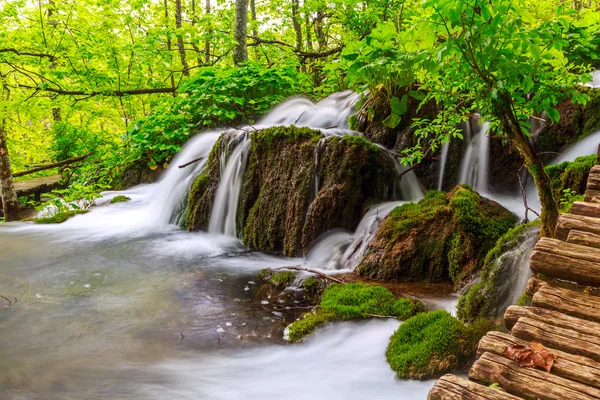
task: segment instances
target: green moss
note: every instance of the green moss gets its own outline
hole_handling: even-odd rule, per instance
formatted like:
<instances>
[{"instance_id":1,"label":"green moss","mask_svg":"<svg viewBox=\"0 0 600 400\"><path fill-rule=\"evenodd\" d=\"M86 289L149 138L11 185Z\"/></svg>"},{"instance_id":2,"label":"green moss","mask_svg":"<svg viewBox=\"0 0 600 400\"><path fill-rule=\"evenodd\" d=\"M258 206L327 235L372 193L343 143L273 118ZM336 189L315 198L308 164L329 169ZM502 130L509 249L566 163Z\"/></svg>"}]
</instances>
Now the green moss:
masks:
<instances>
[{"instance_id":1,"label":"green moss","mask_svg":"<svg viewBox=\"0 0 600 400\"><path fill-rule=\"evenodd\" d=\"M284 288L289 286L293 283L295 279L297 274L291 271L284 271L273 274L269 277L269 282L279 288Z\"/></svg>"},{"instance_id":2,"label":"green moss","mask_svg":"<svg viewBox=\"0 0 600 400\"><path fill-rule=\"evenodd\" d=\"M566 161L562 163L546 166L545 170L550 179L554 197L560 203L564 190L568 189L574 193L581 195L585 192L589 171L597 162L597 156L594 154L587 156L579 157L571 162Z\"/></svg>"},{"instance_id":3,"label":"green moss","mask_svg":"<svg viewBox=\"0 0 600 400\"><path fill-rule=\"evenodd\" d=\"M445 311L440 310L419 314L405 321L392 336L386 352L386 359L399 378L424 379L440 375L444 372L458 368L472 351L472 341L469 337L465 325Z\"/></svg>"},{"instance_id":4,"label":"green moss","mask_svg":"<svg viewBox=\"0 0 600 400\"><path fill-rule=\"evenodd\" d=\"M38 218L34 221L38 224L55 224L62 223L74 216L80 214L84 214L88 212L88 210L68 210L70 211L61 212L49 217Z\"/></svg>"},{"instance_id":5,"label":"green moss","mask_svg":"<svg viewBox=\"0 0 600 400\"><path fill-rule=\"evenodd\" d=\"M288 336L290 341L297 341L323 323L330 320L348 320L369 318L374 315L395 317L402 320L424 311L424 306L420 301L404 298L396 298L387 288L359 283L350 283L345 285L333 284L326 288L322 295L320 303L316 310L302 319L291 324L288 328Z\"/></svg>"},{"instance_id":6,"label":"green moss","mask_svg":"<svg viewBox=\"0 0 600 400\"><path fill-rule=\"evenodd\" d=\"M321 286L321 281L317 278L313 276L310 276L302 281L302 287L305 291L310 292L317 292Z\"/></svg>"},{"instance_id":7,"label":"green moss","mask_svg":"<svg viewBox=\"0 0 600 400\"><path fill-rule=\"evenodd\" d=\"M516 303L516 305L521 306L531 306L532 304L532 297L528 295L525 293L523 293L518 299Z\"/></svg>"},{"instance_id":8,"label":"green moss","mask_svg":"<svg viewBox=\"0 0 600 400\"><path fill-rule=\"evenodd\" d=\"M123 202L127 202L131 200L132 199L124 195L118 195L111 199L111 204Z\"/></svg>"},{"instance_id":9,"label":"green moss","mask_svg":"<svg viewBox=\"0 0 600 400\"><path fill-rule=\"evenodd\" d=\"M526 224L521 224L507 232L501 237L497 241L494 247L487 253L481 272L481 281L470 287L467 293L460 297L457 307L457 316L464 321L473 321L479 318L493 318L494 307L498 304L500 294L498 292L503 280L507 278L501 269L500 256L517 246L524 238L530 232L540 226L539 220Z\"/></svg>"}]
</instances>

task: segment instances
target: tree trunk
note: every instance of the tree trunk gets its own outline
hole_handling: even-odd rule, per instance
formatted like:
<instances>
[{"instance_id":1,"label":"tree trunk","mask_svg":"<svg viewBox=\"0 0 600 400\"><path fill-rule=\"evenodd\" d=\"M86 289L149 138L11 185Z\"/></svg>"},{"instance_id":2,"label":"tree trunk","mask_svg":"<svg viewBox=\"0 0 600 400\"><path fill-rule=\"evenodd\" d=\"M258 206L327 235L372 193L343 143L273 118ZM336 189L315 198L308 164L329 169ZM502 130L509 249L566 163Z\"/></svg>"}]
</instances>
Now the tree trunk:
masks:
<instances>
[{"instance_id":1,"label":"tree trunk","mask_svg":"<svg viewBox=\"0 0 600 400\"><path fill-rule=\"evenodd\" d=\"M327 43L326 37L324 33L323 26L324 21L323 21L326 15L324 11L318 11L317 16L315 20L315 29L319 46L319 51L321 51L326 47Z\"/></svg>"},{"instance_id":2,"label":"tree trunk","mask_svg":"<svg viewBox=\"0 0 600 400\"><path fill-rule=\"evenodd\" d=\"M209 66L211 59L211 54L210 35L211 31L209 28L209 36L206 40L205 45L205 50L204 48L205 54L205 64ZM211 5L210 0L206 0L205 5L205 11L206 15L210 15L211 13Z\"/></svg>"},{"instance_id":3,"label":"tree trunk","mask_svg":"<svg viewBox=\"0 0 600 400\"><path fill-rule=\"evenodd\" d=\"M302 27L299 21L299 0L292 0L292 22L296 37L296 49L299 53L303 48L303 40Z\"/></svg>"},{"instance_id":4,"label":"tree trunk","mask_svg":"<svg viewBox=\"0 0 600 400\"><path fill-rule=\"evenodd\" d=\"M189 71L189 67L186 58L185 47L183 37L179 31L182 27L182 4L181 0L176 0L176 28L178 29L177 40L178 48L180 56L183 71L182 71L185 76L189 76L190 75Z\"/></svg>"},{"instance_id":5,"label":"tree trunk","mask_svg":"<svg viewBox=\"0 0 600 400\"><path fill-rule=\"evenodd\" d=\"M5 222L20 220L20 215L18 199L14 188L11 171L9 156L7 146L4 120L0 124L0 191Z\"/></svg>"},{"instance_id":6,"label":"tree trunk","mask_svg":"<svg viewBox=\"0 0 600 400\"><path fill-rule=\"evenodd\" d=\"M164 0L163 4L164 4L165 29L166 30L168 30L169 26L169 19L168 4L167 0ZM170 57L172 63L172 42L169 34L167 34L167 48L169 56ZM170 77L171 87L175 89L175 79L174 74L175 73L171 72ZM174 91L173 93L173 97L176 97L176 93Z\"/></svg>"},{"instance_id":7,"label":"tree trunk","mask_svg":"<svg viewBox=\"0 0 600 400\"><path fill-rule=\"evenodd\" d=\"M495 105L495 114L501 120L505 134L508 135L512 143L523 158L528 170L533 177L540 198L540 202L542 209L540 217L541 225L541 236L550 237L554 237L556 225L558 220L559 213L557 204L553 196L550 180L544 169L544 165L535 150L529 139L524 133L511 107L512 102L509 95L500 96L498 103L497 101Z\"/></svg>"},{"instance_id":8,"label":"tree trunk","mask_svg":"<svg viewBox=\"0 0 600 400\"><path fill-rule=\"evenodd\" d=\"M254 37L258 37L257 20L256 4L255 0L250 0L250 9L252 20L252 34ZM254 49L255 58L258 62L259 58L258 46Z\"/></svg>"},{"instance_id":9,"label":"tree trunk","mask_svg":"<svg viewBox=\"0 0 600 400\"><path fill-rule=\"evenodd\" d=\"M306 12L305 19L306 40L306 45L307 51L311 52L314 51L312 40L312 36L310 18L310 14L307 10Z\"/></svg>"},{"instance_id":10,"label":"tree trunk","mask_svg":"<svg viewBox=\"0 0 600 400\"><path fill-rule=\"evenodd\" d=\"M248 60L247 45L247 24L248 4L248 0L236 0L235 15L234 35L233 58L234 63L237 67Z\"/></svg>"}]
</instances>

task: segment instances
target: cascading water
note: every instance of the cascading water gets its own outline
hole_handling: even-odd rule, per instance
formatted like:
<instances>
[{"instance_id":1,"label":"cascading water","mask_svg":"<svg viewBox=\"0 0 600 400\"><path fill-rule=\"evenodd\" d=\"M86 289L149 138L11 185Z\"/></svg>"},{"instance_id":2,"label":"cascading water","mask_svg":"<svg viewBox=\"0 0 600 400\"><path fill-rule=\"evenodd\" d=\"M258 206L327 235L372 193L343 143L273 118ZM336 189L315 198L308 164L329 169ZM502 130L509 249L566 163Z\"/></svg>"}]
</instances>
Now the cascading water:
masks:
<instances>
[{"instance_id":1,"label":"cascading water","mask_svg":"<svg viewBox=\"0 0 600 400\"><path fill-rule=\"evenodd\" d=\"M460 170L459 183L468 184L474 188L477 192L487 192L489 167L489 149L490 139L488 135L489 126L489 122L485 121L479 128L478 131L469 142L468 146L460 166Z\"/></svg>"},{"instance_id":2,"label":"cascading water","mask_svg":"<svg viewBox=\"0 0 600 400\"><path fill-rule=\"evenodd\" d=\"M215 196L214 204L210 219L208 233L223 234L230 236L236 236L236 225L237 209L244 171L246 166L250 145L250 138L248 133L241 131L239 141L235 146L222 172L219 186ZM227 146L225 146L220 160L226 159Z\"/></svg>"},{"instance_id":3,"label":"cascading water","mask_svg":"<svg viewBox=\"0 0 600 400\"><path fill-rule=\"evenodd\" d=\"M315 154L314 169L312 187L310 201L310 203L315 200L318 194L320 187L320 164L321 157L325 148L325 142L327 138L326 136L318 141L315 147Z\"/></svg>"},{"instance_id":4,"label":"cascading water","mask_svg":"<svg viewBox=\"0 0 600 400\"><path fill-rule=\"evenodd\" d=\"M450 142L446 142L442 147L440 158L440 163L439 174L437 190L442 190L445 170L450 144Z\"/></svg>"}]
</instances>

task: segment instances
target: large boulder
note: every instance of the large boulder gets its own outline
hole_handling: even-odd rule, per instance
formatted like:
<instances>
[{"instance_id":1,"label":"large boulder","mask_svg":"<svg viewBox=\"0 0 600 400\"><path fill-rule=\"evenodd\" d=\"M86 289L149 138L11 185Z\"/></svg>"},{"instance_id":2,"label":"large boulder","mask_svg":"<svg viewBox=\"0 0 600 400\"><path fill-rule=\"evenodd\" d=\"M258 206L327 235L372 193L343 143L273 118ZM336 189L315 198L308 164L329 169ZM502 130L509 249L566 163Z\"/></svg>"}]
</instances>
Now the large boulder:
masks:
<instances>
[{"instance_id":1,"label":"large boulder","mask_svg":"<svg viewBox=\"0 0 600 400\"><path fill-rule=\"evenodd\" d=\"M293 256L299 255L306 251L319 235L333 228L340 228L352 231L356 228L368 206L394 198L397 175L394 162L387 152L359 136L335 136L324 139L321 132L306 128L290 127L274 127L251 133L247 164L243 176L237 214L237 234L247 246L258 250ZM210 155L205 170L194 182L188 201L188 228L193 231L205 230L208 226L215 196L220 180L223 149L229 149L235 146L228 134L220 138Z\"/></svg>"},{"instance_id":2,"label":"large boulder","mask_svg":"<svg viewBox=\"0 0 600 400\"><path fill-rule=\"evenodd\" d=\"M420 203L408 203L395 208L383 222L368 247L358 267L358 272L363 275L382 280L403 281L450 281L456 284L476 270L480 268L487 253L494 245L497 239L516 224L516 217L499 204L482 197L466 185L459 185L449 193L430 191Z\"/></svg>"}]
</instances>

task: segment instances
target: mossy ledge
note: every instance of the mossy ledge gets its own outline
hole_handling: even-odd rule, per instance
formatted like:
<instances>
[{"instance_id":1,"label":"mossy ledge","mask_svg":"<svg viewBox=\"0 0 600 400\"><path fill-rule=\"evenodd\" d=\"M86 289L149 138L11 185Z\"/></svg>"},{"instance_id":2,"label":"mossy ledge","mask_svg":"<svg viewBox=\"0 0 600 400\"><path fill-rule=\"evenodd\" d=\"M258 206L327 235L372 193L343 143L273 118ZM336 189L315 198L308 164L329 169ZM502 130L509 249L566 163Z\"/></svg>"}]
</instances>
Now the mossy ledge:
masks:
<instances>
[{"instance_id":1,"label":"mossy ledge","mask_svg":"<svg viewBox=\"0 0 600 400\"><path fill-rule=\"evenodd\" d=\"M60 212L50 217L44 217L35 219L35 224L55 224L62 223L76 215L83 214L90 212L87 210L70 210L68 211Z\"/></svg>"},{"instance_id":2,"label":"mossy ledge","mask_svg":"<svg viewBox=\"0 0 600 400\"><path fill-rule=\"evenodd\" d=\"M315 153L318 142L324 137L319 131L291 126L270 128L252 133L247 165L243 177L237 216L238 234L247 246L261 251L296 256L306 251L319 235L333 228L355 229L369 205L393 199L396 174L393 161L385 152L362 137L354 136L330 137L326 139L318 173L321 184L314 200ZM231 147L231 141L224 142L223 135L212 150L203 173L194 180L188 199L188 229L193 231L204 230L208 227L214 199L220 178L220 156L224 145Z\"/></svg>"},{"instance_id":3,"label":"mossy ledge","mask_svg":"<svg viewBox=\"0 0 600 400\"><path fill-rule=\"evenodd\" d=\"M358 268L359 274L381 280L402 281L450 281L456 284L481 267L486 254L494 245L497 239L516 224L516 217L497 203L482 197L466 185L459 185L448 194L437 191L431 191L418 203L408 203L394 209L384 221L370 244Z\"/></svg>"},{"instance_id":4,"label":"mossy ledge","mask_svg":"<svg viewBox=\"0 0 600 400\"><path fill-rule=\"evenodd\" d=\"M558 164L550 165L544 168L550 179L554 197L559 204L563 203L565 199L563 198L565 190L568 190L574 195L582 196L585 192L590 169L597 163L597 154L579 157L572 161L566 161ZM568 208L561 207L563 212L567 212Z\"/></svg>"},{"instance_id":5,"label":"mossy ledge","mask_svg":"<svg viewBox=\"0 0 600 400\"><path fill-rule=\"evenodd\" d=\"M118 195L111 199L110 203L112 204L116 203L127 202L131 200L132 199L124 195Z\"/></svg>"},{"instance_id":6,"label":"mossy ledge","mask_svg":"<svg viewBox=\"0 0 600 400\"><path fill-rule=\"evenodd\" d=\"M333 284L327 287L323 292L319 306L310 313L305 314L303 318L291 324L287 329L287 339L291 342L298 342L311 333L319 326L327 322L335 320L352 320L368 318L372 316L384 316L393 317L403 320L424 311L424 306L420 301L407 298L397 298L386 288L379 286L360 283L349 283L345 285L339 284Z\"/></svg>"}]
</instances>

